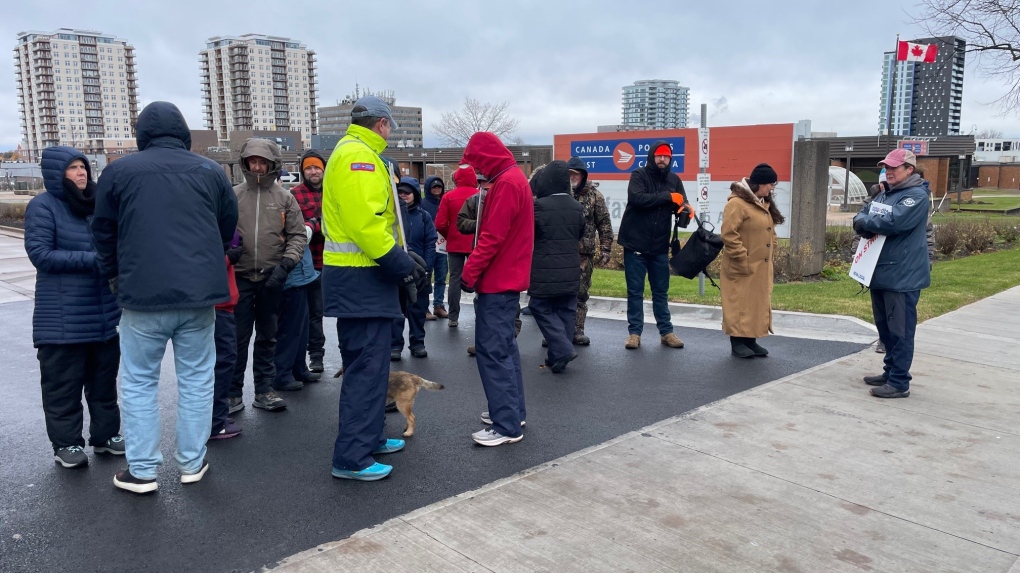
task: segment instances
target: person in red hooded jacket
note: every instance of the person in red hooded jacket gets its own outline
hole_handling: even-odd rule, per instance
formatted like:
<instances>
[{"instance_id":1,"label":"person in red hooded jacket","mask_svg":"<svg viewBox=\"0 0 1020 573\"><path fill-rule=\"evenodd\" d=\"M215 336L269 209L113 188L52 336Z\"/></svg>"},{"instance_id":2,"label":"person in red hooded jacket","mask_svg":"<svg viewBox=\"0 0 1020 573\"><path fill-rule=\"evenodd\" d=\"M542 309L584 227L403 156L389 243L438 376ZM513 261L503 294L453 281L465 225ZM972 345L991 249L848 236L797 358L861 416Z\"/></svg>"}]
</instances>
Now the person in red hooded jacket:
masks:
<instances>
[{"instance_id":1,"label":"person in red hooded jacket","mask_svg":"<svg viewBox=\"0 0 1020 573\"><path fill-rule=\"evenodd\" d=\"M438 208L435 223L436 229L446 240L449 265L449 328L457 328L459 319L461 291L460 283L465 262L473 247L474 235L461 233L456 226L458 214L466 201L478 192L476 171L468 166L454 171L453 179L457 187L444 194Z\"/></svg>"},{"instance_id":2,"label":"person in red hooded jacket","mask_svg":"<svg viewBox=\"0 0 1020 573\"><path fill-rule=\"evenodd\" d=\"M490 188L479 197L476 244L463 269L461 285L465 292L477 292L475 341L478 369L487 400L490 426L472 435L472 439L480 445L495 446L523 440L522 423L526 418L523 382L519 351L514 334L514 323L519 307L520 293L529 288L534 238L534 203L529 183L512 154L494 133L478 132L469 139L461 163L469 165L490 183Z\"/></svg>"}]
</instances>

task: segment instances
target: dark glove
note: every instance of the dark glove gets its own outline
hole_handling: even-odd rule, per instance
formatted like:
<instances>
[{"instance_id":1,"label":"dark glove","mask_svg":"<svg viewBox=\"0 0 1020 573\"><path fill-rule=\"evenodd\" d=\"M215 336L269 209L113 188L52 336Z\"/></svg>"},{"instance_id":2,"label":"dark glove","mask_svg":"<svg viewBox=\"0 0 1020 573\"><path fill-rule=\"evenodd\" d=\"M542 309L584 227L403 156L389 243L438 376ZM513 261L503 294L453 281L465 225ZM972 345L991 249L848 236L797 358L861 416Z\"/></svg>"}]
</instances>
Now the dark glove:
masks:
<instances>
[{"instance_id":1,"label":"dark glove","mask_svg":"<svg viewBox=\"0 0 1020 573\"><path fill-rule=\"evenodd\" d=\"M685 205L678 210L677 216L678 226L682 228L687 228L692 220L692 211L689 205Z\"/></svg>"},{"instance_id":2,"label":"dark glove","mask_svg":"<svg viewBox=\"0 0 1020 573\"><path fill-rule=\"evenodd\" d=\"M228 248L225 253L231 264L233 265L237 264L243 253L243 244L238 244L237 246Z\"/></svg>"},{"instance_id":3,"label":"dark glove","mask_svg":"<svg viewBox=\"0 0 1020 573\"><path fill-rule=\"evenodd\" d=\"M287 277L296 264L296 262L291 259L283 258L280 263L273 270L269 278L266 282L265 287L274 290L281 290L285 284Z\"/></svg>"},{"instance_id":4,"label":"dark glove","mask_svg":"<svg viewBox=\"0 0 1020 573\"><path fill-rule=\"evenodd\" d=\"M462 280L461 284L461 288L462 292L470 293L474 293L475 289L474 288L469 286L464 282Z\"/></svg>"},{"instance_id":5,"label":"dark glove","mask_svg":"<svg viewBox=\"0 0 1020 573\"><path fill-rule=\"evenodd\" d=\"M428 274L426 270L424 261L420 256L408 250L408 254L416 264L411 272L403 279L402 283L408 303L412 304L416 303L419 289L428 279Z\"/></svg>"},{"instance_id":6,"label":"dark glove","mask_svg":"<svg viewBox=\"0 0 1020 573\"><path fill-rule=\"evenodd\" d=\"M112 293L116 296L118 289L118 277L113 277L108 280L108 285Z\"/></svg>"}]
</instances>

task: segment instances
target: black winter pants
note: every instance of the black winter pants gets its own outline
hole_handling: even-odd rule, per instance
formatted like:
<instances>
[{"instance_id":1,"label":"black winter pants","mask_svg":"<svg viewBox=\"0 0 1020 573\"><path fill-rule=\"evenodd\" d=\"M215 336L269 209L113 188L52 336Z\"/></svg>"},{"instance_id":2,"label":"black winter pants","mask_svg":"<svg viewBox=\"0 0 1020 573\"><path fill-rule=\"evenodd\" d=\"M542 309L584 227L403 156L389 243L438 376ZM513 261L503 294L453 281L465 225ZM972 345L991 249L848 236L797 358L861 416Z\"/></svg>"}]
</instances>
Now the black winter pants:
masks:
<instances>
[{"instance_id":1,"label":"black winter pants","mask_svg":"<svg viewBox=\"0 0 1020 573\"><path fill-rule=\"evenodd\" d=\"M313 281L306 286L309 318L308 323L308 337L307 350L309 358L322 360L324 356L325 337L322 324L323 320L323 304L322 279L321 274Z\"/></svg>"},{"instance_id":2,"label":"black winter pants","mask_svg":"<svg viewBox=\"0 0 1020 573\"><path fill-rule=\"evenodd\" d=\"M241 397L243 393L244 379L247 363L249 345L254 327L255 341L252 356L253 376L256 395L271 391L276 373L274 359L278 326L278 317L281 301L281 290L265 289L265 281L253 282L237 277L236 280L239 293L239 299L234 311L237 329L237 358L229 397Z\"/></svg>"},{"instance_id":3,"label":"black winter pants","mask_svg":"<svg viewBox=\"0 0 1020 573\"><path fill-rule=\"evenodd\" d=\"M83 391L90 415L89 445L101 445L120 432L120 410L118 404L117 384L120 356L119 336L103 342L43 345L38 348L37 355L40 364L42 399L48 436L54 449L71 446L84 447L86 443L82 436L83 424L83 412L82 397Z\"/></svg>"}]
</instances>

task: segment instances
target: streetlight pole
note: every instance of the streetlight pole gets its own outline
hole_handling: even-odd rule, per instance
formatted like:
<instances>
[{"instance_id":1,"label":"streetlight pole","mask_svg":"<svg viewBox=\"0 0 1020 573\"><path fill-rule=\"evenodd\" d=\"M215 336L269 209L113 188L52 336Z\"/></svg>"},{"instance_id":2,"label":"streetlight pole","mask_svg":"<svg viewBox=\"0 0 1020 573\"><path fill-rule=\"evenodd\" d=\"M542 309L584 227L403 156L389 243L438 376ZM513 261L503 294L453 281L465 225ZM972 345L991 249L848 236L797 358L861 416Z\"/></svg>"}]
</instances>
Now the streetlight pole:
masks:
<instances>
[{"instance_id":1,"label":"streetlight pole","mask_svg":"<svg viewBox=\"0 0 1020 573\"><path fill-rule=\"evenodd\" d=\"M845 147L845 150L847 154L847 158L845 174L843 205L843 212L848 211L848 202L850 183L850 168L851 154L853 150L853 141L848 141Z\"/></svg>"}]
</instances>

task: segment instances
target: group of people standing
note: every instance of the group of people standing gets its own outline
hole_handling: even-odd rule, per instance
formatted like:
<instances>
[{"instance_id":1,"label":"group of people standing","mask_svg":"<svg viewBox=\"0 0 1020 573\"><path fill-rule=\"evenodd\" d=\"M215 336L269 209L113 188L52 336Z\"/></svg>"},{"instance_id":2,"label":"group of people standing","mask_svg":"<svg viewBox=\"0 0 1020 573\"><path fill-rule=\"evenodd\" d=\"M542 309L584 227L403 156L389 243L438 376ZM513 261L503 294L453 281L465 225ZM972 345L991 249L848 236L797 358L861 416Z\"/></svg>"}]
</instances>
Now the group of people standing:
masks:
<instances>
[{"instance_id":1,"label":"group of people standing","mask_svg":"<svg viewBox=\"0 0 1020 573\"><path fill-rule=\"evenodd\" d=\"M38 273L32 332L39 359L46 426L57 462L66 467L85 466L82 391L90 411L89 442L97 454L126 455L128 467L113 478L116 487L139 494L157 491L156 472L161 463L158 383L167 341L173 344L178 393L176 461L184 484L199 482L208 470L206 441L238 436L242 429L228 416L244 408L243 384L253 332L254 407L272 412L287 408L278 392L297 390L322 376L324 352L323 316L336 318L343 377L331 474L338 478L370 481L386 477L393 469L375 458L404 449L405 441L384 436L384 418L390 362L401 359L405 320L411 356L426 358L424 321L444 317L451 328L459 327L462 293L474 294L476 365L489 408L479 416L486 427L470 436L478 445L493 446L522 441L527 415L518 345L522 291L548 348L545 366L559 374L577 357L572 346L591 344L584 331L593 268L609 260L614 235L604 199L580 158L551 162L527 178L498 136L483 131L470 137L448 193L441 178L429 177L423 190L382 155L394 123L389 105L372 95L354 103L351 126L328 160L312 150L300 157L301 184L288 192L278 183L282 164L279 146L266 139L250 139L240 151L244 181L234 187L218 164L190 152L190 132L179 110L167 101L149 104L138 117L138 152L111 163L95 184L86 157L71 147L45 149L42 166L47 191L31 201L26 214L25 248ZM769 354L756 340L771 332L772 261L776 240L775 226L784 223L772 197L778 177L770 166L760 163L747 178L733 184L723 216L723 330L730 335L733 354L746 359ZM673 331L668 304L670 231L693 216L666 140L651 145L646 164L632 173L620 233L628 295L628 349L639 349L644 321L644 283L647 275L661 344L674 349L685 346ZM876 396L905 397L918 291L928 280L912 269L906 294L880 272L875 276L884 291L872 292L881 339L890 350ZM903 198L891 209L898 222L891 227L881 211L862 212L854 221L859 232L904 234L898 244L913 246L914 181L889 154L890 198ZM449 269L449 311L443 303Z\"/></svg>"}]
</instances>

